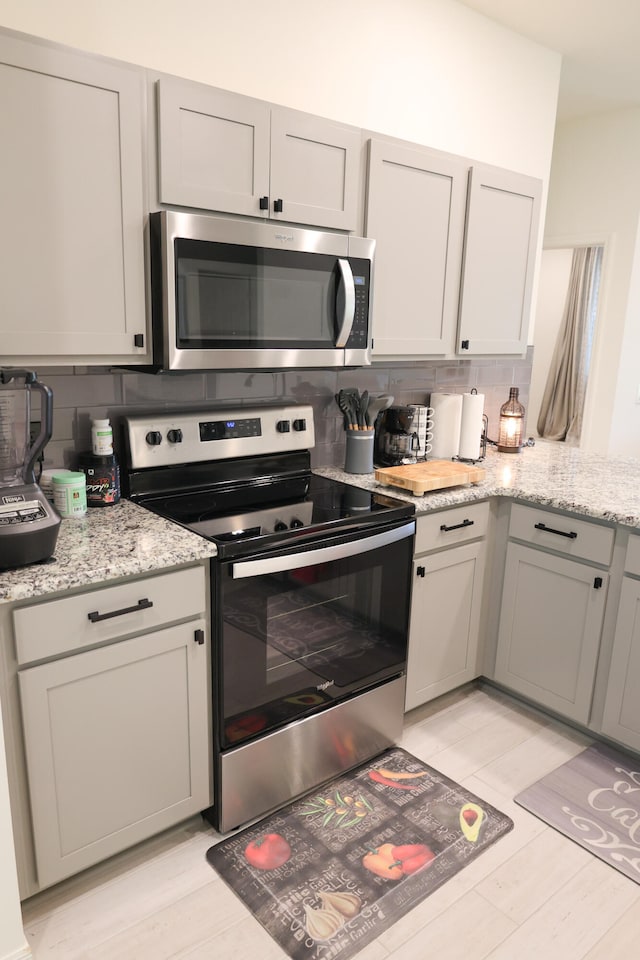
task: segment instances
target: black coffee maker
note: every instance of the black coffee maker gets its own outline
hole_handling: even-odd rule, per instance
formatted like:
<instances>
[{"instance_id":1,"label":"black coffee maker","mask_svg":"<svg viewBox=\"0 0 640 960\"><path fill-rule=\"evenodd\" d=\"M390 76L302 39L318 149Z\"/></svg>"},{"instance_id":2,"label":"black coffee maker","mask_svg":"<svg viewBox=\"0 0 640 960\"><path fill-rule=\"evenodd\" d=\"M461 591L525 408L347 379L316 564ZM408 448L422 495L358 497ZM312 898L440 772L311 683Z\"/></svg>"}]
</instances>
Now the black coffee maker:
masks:
<instances>
[{"instance_id":1,"label":"black coffee maker","mask_svg":"<svg viewBox=\"0 0 640 960\"><path fill-rule=\"evenodd\" d=\"M396 466L416 462L418 445L418 434L413 428L414 413L411 408L404 406L391 406L379 414L375 426L374 465L380 467Z\"/></svg>"}]
</instances>

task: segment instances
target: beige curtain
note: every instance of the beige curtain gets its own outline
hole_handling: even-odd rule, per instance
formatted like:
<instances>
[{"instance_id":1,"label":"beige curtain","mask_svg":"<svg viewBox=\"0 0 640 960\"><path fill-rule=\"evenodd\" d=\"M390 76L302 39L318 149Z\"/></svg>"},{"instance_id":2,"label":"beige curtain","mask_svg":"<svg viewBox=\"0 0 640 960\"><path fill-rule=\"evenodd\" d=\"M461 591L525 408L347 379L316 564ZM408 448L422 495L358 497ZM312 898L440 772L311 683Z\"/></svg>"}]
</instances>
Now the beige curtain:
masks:
<instances>
[{"instance_id":1,"label":"beige curtain","mask_svg":"<svg viewBox=\"0 0 640 960\"><path fill-rule=\"evenodd\" d=\"M563 318L559 332L544 392L537 424L538 433L543 438L577 444L581 433L586 387L591 355L591 350L603 251L603 247L582 247L574 249L569 285Z\"/></svg>"}]
</instances>

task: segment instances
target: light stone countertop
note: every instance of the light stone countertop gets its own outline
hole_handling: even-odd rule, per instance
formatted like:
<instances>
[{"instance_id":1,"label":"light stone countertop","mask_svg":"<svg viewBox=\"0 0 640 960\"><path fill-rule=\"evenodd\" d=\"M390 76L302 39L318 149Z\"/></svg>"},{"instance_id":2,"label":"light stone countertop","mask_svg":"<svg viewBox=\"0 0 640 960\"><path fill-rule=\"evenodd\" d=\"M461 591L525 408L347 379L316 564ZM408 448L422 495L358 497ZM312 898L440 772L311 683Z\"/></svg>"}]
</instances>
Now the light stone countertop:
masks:
<instances>
[{"instance_id":1,"label":"light stone countertop","mask_svg":"<svg viewBox=\"0 0 640 960\"><path fill-rule=\"evenodd\" d=\"M478 484L455 487L417 497L397 487L384 486L373 479L375 474L355 475L334 467L315 467L314 473L414 503L418 514L497 496L505 496L635 528L640 528L640 460L629 458L609 458L556 443L538 441L534 447L525 447L520 454L501 454L489 447L486 459L479 465L486 469L486 479ZM215 556L216 549L213 543L124 499L116 506L90 509L83 520L62 520L53 562L32 565L0 573L0 602L28 599L133 575L147 573Z\"/></svg>"},{"instance_id":2,"label":"light stone countertop","mask_svg":"<svg viewBox=\"0 0 640 960\"><path fill-rule=\"evenodd\" d=\"M564 444L538 440L534 447L524 447L519 454L502 454L490 447L485 460L477 465L486 470L486 479L478 484L455 487L416 496L400 488L383 485L376 481L373 474L355 475L336 468L316 468L315 473L413 502L418 514L496 496L505 496L640 529L640 460L632 458L610 458L597 454L590 454Z\"/></svg>"},{"instance_id":3,"label":"light stone countertop","mask_svg":"<svg viewBox=\"0 0 640 960\"><path fill-rule=\"evenodd\" d=\"M54 554L55 560L0 572L0 603L31 598L138 574L148 573L214 556L217 551L213 543L129 501L123 500L113 506L89 509L84 519L62 519Z\"/></svg>"}]
</instances>

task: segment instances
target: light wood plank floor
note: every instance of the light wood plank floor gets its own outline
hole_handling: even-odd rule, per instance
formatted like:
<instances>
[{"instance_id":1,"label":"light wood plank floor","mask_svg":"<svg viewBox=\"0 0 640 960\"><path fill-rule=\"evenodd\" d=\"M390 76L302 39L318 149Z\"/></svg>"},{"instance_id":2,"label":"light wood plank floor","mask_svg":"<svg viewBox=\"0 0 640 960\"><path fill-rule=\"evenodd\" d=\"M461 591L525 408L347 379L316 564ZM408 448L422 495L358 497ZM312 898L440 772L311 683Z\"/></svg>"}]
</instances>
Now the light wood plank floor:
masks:
<instances>
[{"instance_id":1,"label":"light wood plank floor","mask_svg":"<svg viewBox=\"0 0 640 960\"><path fill-rule=\"evenodd\" d=\"M582 750L590 740L524 707L489 688L466 688L407 714L402 746L499 808L514 820L514 829L357 955L359 960L485 960L628 960L639 955L640 886L612 869L513 803L513 797L523 788ZM219 837L198 817L24 903L24 928L36 960L283 960L286 956L205 861L205 852Z\"/></svg>"}]
</instances>

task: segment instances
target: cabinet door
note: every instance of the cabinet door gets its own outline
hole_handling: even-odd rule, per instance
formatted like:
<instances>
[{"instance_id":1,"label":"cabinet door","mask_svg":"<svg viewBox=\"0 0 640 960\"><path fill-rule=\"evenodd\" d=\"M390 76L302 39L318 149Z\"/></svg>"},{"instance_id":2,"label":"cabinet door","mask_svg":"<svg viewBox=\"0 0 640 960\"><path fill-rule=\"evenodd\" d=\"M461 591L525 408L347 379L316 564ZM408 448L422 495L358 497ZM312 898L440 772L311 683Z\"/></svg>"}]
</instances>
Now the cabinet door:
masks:
<instances>
[{"instance_id":1,"label":"cabinet door","mask_svg":"<svg viewBox=\"0 0 640 960\"><path fill-rule=\"evenodd\" d=\"M270 113L268 104L201 84L167 78L157 82L158 127L159 199L161 203L255 216L268 217L268 208L260 210L260 198L269 199L269 143Z\"/></svg>"},{"instance_id":2,"label":"cabinet door","mask_svg":"<svg viewBox=\"0 0 640 960\"><path fill-rule=\"evenodd\" d=\"M198 643L195 631L205 629L205 621L194 621L25 670L19 676L38 881L43 887L77 872L207 807L210 803L207 645Z\"/></svg>"},{"instance_id":3,"label":"cabinet door","mask_svg":"<svg viewBox=\"0 0 640 960\"><path fill-rule=\"evenodd\" d=\"M640 582L625 578L622 589L602 724L603 732L640 753Z\"/></svg>"},{"instance_id":4,"label":"cabinet door","mask_svg":"<svg viewBox=\"0 0 640 960\"><path fill-rule=\"evenodd\" d=\"M540 212L541 180L479 164L473 166L470 174L461 289L457 352L463 355L494 354L523 354L526 349Z\"/></svg>"},{"instance_id":5,"label":"cabinet door","mask_svg":"<svg viewBox=\"0 0 640 960\"><path fill-rule=\"evenodd\" d=\"M3 228L0 234L0 310L2 317L2 359L10 364L29 360L103 362L107 359L145 359L145 348L134 345L134 335L145 333L143 237L144 216L142 143L144 83L142 71L38 43L3 35L0 39L0 114L2 118L2 172L0 194Z\"/></svg>"},{"instance_id":6,"label":"cabinet door","mask_svg":"<svg viewBox=\"0 0 640 960\"><path fill-rule=\"evenodd\" d=\"M293 222L352 231L357 230L361 130L284 108L273 107L271 118L270 217Z\"/></svg>"},{"instance_id":7,"label":"cabinet door","mask_svg":"<svg viewBox=\"0 0 640 960\"><path fill-rule=\"evenodd\" d=\"M481 541L418 558L414 561L406 692L406 710L411 709L477 677L479 673L477 664L480 614L485 563L485 544Z\"/></svg>"},{"instance_id":8,"label":"cabinet door","mask_svg":"<svg viewBox=\"0 0 640 960\"><path fill-rule=\"evenodd\" d=\"M524 546L510 543L507 550L495 672L495 680L537 702L583 724L588 723L609 575L579 562L558 557Z\"/></svg>"},{"instance_id":9,"label":"cabinet door","mask_svg":"<svg viewBox=\"0 0 640 960\"><path fill-rule=\"evenodd\" d=\"M376 239L375 286L373 317L374 355L414 359L418 356L441 355L452 352L456 328L468 165L463 161L436 153L371 139L370 143L366 222L366 236Z\"/></svg>"}]
</instances>

